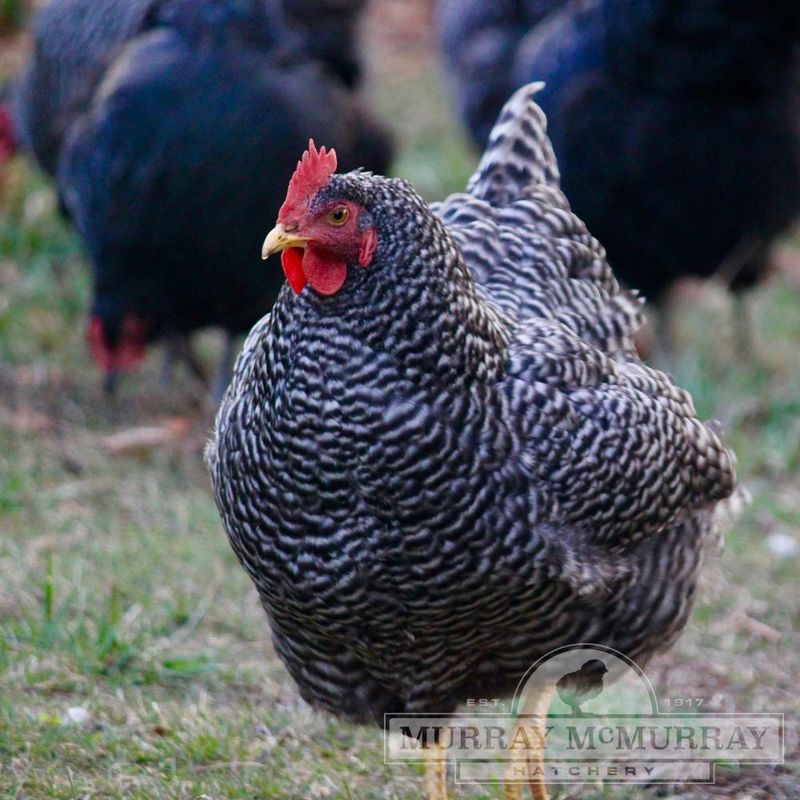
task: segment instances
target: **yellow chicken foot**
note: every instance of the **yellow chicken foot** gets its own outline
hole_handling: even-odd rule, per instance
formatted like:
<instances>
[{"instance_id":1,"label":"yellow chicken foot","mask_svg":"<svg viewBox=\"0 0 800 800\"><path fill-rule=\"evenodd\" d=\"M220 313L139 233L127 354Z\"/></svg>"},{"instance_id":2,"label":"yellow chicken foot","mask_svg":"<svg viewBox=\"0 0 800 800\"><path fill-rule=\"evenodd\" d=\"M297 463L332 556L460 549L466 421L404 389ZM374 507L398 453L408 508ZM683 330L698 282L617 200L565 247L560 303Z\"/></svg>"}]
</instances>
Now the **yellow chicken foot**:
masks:
<instances>
[{"instance_id":1,"label":"yellow chicken foot","mask_svg":"<svg viewBox=\"0 0 800 800\"><path fill-rule=\"evenodd\" d=\"M523 800L522 784L507 782L504 787L504 792L503 796L504 800ZM510 777L513 776L513 772L510 772Z\"/></svg>"},{"instance_id":2,"label":"yellow chicken foot","mask_svg":"<svg viewBox=\"0 0 800 800\"><path fill-rule=\"evenodd\" d=\"M448 800L447 785L447 749L438 743L432 743L423 750L425 757L424 787L426 800Z\"/></svg>"},{"instance_id":3,"label":"yellow chicken foot","mask_svg":"<svg viewBox=\"0 0 800 800\"><path fill-rule=\"evenodd\" d=\"M526 775L533 800L549 800L546 788L543 756L548 709L554 693L552 685L528 693L520 715L523 716L522 724L516 726L512 735L512 755L507 774L504 795L505 800L522 800L523 796L520 778Z\"/></svg>"}]
</instances>

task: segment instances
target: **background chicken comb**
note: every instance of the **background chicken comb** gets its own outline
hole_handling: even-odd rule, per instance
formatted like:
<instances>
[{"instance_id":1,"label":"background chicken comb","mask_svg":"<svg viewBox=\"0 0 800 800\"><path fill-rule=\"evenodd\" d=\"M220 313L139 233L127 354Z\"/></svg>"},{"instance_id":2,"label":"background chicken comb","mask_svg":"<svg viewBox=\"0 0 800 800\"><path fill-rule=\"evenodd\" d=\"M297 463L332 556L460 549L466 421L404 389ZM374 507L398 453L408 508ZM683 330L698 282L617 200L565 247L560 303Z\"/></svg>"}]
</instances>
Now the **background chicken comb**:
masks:
<instances>
[{"instance_id":1,"label":"background chicken comb","mask_svg":"<svg viewBox=\"0 0 800 800\"><path fill-rule=\"evenodd\" d=\"M324 186L337 167L337 157L334 148L327 152L324 146L318 151L314 142L311 138L308 147L299 162L288 186L286 198L280 210L278 217L279 221L284 219L288 215L298 211L316 192Z\"/></svg>"}]
</instances>

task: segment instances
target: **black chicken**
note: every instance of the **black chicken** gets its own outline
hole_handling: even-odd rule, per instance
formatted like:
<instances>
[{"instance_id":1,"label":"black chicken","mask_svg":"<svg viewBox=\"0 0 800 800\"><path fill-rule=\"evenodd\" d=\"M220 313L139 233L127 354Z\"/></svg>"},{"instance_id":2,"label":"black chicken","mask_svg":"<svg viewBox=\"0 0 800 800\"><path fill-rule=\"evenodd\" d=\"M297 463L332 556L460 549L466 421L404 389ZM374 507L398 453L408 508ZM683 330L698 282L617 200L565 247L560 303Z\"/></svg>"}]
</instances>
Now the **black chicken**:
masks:
<instances>
[{"instance_id":1,"label":"black chicken","mask_svg":"<svg viewBox=\"0 0 800 800\"><path fill-rule=\"evenodd\" d=\"M271 306L282 283L273 271L262 269L257 250L266 220L275 216L292 169L297 142L324 134L340 148L346 164L385 170L391 152L388 137L362 110L354 96L318 62L307 58L257 0L171 0L161 3L152 28L129 41L111 63L95 90L90 106L72 122L61 150L58 175L60 194L86 244L93 263L95 295L88 332L92 354L111 377L141 360L147 343L162 336L180 344L182 335L204 326L220 326L232 334L244 333ZM216 393L220 396L227 379L221 368Z\"/></svg>"},{"instance_id":2,"label":"black chicken","mask_svg":"<svg viewBox=\"0 0 800 800\"><path fill-rule=\"evenodd\" d=\"M555 9L566 5L569 0L495 0L489 3L482 0L438 0L437 7L438 24L442 50L460 113L479 146L485 146L500 109L515 88L515 61L520 44L533 27Z\"/></svg>"},{"instance_id":3,"label":"black chicken","mask_svg":"<svg viewBox=\"0 0 800 800\"><path fill-rule=\"evenodd\" d=\"M313 58L322 62L351 88L355 88L362 79L362 68L358 45L359 23L368 0L280 0L287 24L298 34L304 45L304 51Z\"/></svg>"},{"instance_id":4,"label":"black chicken","mask_svg":"<svg viewBox=\"0 0 800 800\"><path fill-rule=\"evenodd\" d=\"M37 13L33 27L34 52L16 87L14 115L15 125L22 146L46 172L55 175L62 141L74 118L86 110L92 100L96 86L121 47L135 36L158 25L161 9L170 5L174 0L51 0ZM285 39L286 26L297 33L290 46L319 61L350 86L354 86L360 73L357 27L360 13L367 0L259 0L261 11L270 17L273 33L280 31ZM202 7L208 0L197 0Z\"/></svg>"},{"instance_id":5,"label":"black chicken","mask_svg":"<svg viewBox=\"0 0 800 800\"><path fill-rule=\"evenodd\" d=\"M504 96L529 80L543 80L546 86L538 99L549 118L549 129L562 174L562 185L575 211L603 243L617 276L655 301L661 301L674 280L682 275L719 276L735 289L750 286L765 270L770 243L800 214L800 3L792 0L503 0L495 4L474 0L442 0L442 43L464 118L477 141L483 143Z\"/></svg>"},{"instance_id":6,"label":"black chicken","mask_svg":"<svg viewBox=\"0 0 800 800\"><path fill-rule=\"evenodd\" d=\"M468 190L430 208L405 181L359 172L336 174L336 156L311 146L297 169L263 254L280 251L288 282L271 313L253 329L240 356L206 452L218 504L232 546L253 580L267 611L277 651L309 703L352 719L382 723L384 712L450 712L466 697L494 697L511 690L536 659L564 643L598 642L641 660L672 642L686 623L704 556L716 540L715 508L735 487L733 459L712 429L697 420L690 396L638 360L630 340L640 321L640 302L619 290L600 245L569 210L531 86L510 99ZM443 765L429 769L429 797L445 797Z\"/></svg>"},{"instance_id":7,"label":"black chicken","mask_svg":"<svg viewBox=\"0 0 800 800\"><path fill-rule=\"evenodd\" d=\"M10 94L7 88L0 88L0 167L8 161L16 154L18 146L12 108L10 100Z\"/></svg>"},{"instance_id":8,"label":"black chicken","mask_svg":"<svg viewBox=\"0 0 800 800\"><path fill-rule=\"evenodd\" d=\"M62 140L76 114L88 105L109 58L122 44L152 23L150 13L157 0L51 0L36 15L33 26L33 54L16 87L14 109L15 128L23 149L34 157L41 168L52 175L56 172Z\"/></svg>"}]
</instances>

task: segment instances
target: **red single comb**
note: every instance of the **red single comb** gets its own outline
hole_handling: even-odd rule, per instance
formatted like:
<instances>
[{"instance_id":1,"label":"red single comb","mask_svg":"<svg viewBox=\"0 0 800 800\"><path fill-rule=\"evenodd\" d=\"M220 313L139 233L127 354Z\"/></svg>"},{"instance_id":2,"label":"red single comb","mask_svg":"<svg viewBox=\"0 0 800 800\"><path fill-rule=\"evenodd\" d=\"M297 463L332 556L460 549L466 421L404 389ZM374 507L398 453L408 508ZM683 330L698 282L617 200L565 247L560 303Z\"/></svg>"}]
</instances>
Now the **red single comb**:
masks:
<instances>
[{"instance_id":1,"label":"red single comb","mask_svg":"<svg viewBox=\"0 0 800 800\"><path fill-rule=\"evenodd\" d=\"M334 149L327 151L324 146L318 151L316 147L314 141L310 138L308 147L298 164L288 186L286 199L279 212L278 221L285 221L287 217L303 211L308 202L326 183L337 167L337 157Z\"/></svg>"}]
</instances>

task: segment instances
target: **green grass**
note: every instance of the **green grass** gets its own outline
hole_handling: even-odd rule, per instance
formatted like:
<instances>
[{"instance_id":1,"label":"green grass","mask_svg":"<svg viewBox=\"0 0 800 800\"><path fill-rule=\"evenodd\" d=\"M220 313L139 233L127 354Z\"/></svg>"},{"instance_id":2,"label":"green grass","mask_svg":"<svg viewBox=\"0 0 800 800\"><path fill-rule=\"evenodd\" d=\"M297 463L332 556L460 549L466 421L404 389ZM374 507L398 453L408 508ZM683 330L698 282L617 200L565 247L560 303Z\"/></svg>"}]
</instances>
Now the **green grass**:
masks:
<instances>
[{"instance_id":1,"label":"green grass","mask_svg":"<svg viewBox=\"0 0 800 800\"><path fill-rule=\"evenodd\" d=\"M0 33L7 33L15 31L20 28L28 12L29 3L19 0L0 0Z\"/></svg>"},{"instance_id":2,"label":"green grass","mask_svg":"<svg viewBox=\"0 0 800 800\"><path fill-rule=\"evenodd\" d=\"M154 353L141 373L124 381L118 398L108 401L86 353L83 334L90 289L87 268L78 240L57 217L53 192L20 162L2 177L0 230L0 798L82 798L414 798L422 791L419 768L384 766L380 733L340 724L308 710L271 650L264 616L222 533L200 454L211 419L198 399L199 389L185 374L167 391L158 382L158 353ZM738 355L733 345L731 310L722 294L710 290L682 305L679 315L683 354L674 369L680 381L694 392L701 414L721 418L738 453L741 473L754 501L729 536L726 552L710 576L688 632L675 649L648 670L662 697L704 696L710 708L797 712L800 558L775 558L765 543L771 533L798 535L800 516L800 287L779 277L756 292L759 356L755 365ZM396 121L402 150L394 171L410 178L432 199L461 186L474 161L463 136L456 131L432 67L422 59L403 71L383 68L374 96L382 114ZM172 416L190 417L189 433L173 444L124 456L111 455L103 437L121 429L151 424ZM797 773L730 769L722 777L724 796L790 798L799 792ZM583 798L710 797L703 787L656 791L585 788L574 794ZM478 798L500 797L497 791L466 789L459 796ZM85 721L70 721L69 708L84 709ZM794 717L786 741L796 750ZM217 345L211 335L203 341L207 353Z\"/></svg>"}]
</instances>

